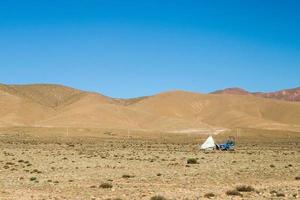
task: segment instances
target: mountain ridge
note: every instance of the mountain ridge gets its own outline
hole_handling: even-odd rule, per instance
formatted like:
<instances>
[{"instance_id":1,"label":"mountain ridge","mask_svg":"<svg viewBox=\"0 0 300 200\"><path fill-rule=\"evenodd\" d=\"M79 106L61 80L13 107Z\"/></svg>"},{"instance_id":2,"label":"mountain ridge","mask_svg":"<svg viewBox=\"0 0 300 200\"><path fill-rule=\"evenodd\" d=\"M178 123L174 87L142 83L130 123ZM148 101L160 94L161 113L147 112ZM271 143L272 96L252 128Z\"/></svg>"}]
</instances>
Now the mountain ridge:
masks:
<instances>
[{"instance_id":1,"label":"mountain ridge","mask_svg":"<svg viewBox=\"0 0 300 200\"><path fill-rule=\"evenodd\" d=\"M279 100L292 101L300 101L300 87L293 88L289 89L285 89L272 92L250 92L241 88L235 87L231 88L226 88L222 90L218 90L211 93L212 94L223 94L242 95L253 95L258 97L275 99Z\"/></svg>"},{"instance_id":2,"label":"mountain ridge","mask_svg":"<svg viewBox=\"0 0 300 200\"><path fill-rule=\"evenodd\" d=\"M300 102L284 101L280 101L268 98L263 98L254 95L218 94L203 94L177 90L165 92L150 96L128 99L123 99L113 98L94 92L88 92L60 85L45 84L27 85L2 85L0 87L0 126L4 127L15 126L60 127L79 127L113 129L157 131L170 132L187 132L191 130L195 131L229 129L238 127L281 130L288 130L300 132Z\"/></svg>"}]
</instances>

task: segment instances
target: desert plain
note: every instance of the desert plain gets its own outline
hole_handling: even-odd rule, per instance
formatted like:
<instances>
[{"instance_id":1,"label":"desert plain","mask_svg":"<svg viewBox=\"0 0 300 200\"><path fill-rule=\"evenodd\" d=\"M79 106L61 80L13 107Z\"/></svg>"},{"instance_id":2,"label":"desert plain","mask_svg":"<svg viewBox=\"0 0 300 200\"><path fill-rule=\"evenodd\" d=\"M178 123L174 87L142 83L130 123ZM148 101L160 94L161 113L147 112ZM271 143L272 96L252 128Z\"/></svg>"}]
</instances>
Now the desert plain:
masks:
<instances>
[{"instance_id":1,"label":"desert plain","mask_svg":"<svg viewBox=\"0 0 300 200\"><path fill-rule=\"evenodd\" d=\"M141 133L128 133L116 130L105 131L98 129L92 130L86 129L71 129L68 136L65 129L48 130L27 128L16 128L14 129L2 129L0 137L0 199L123 199L203 199L207 198L218 199L296 199L300 198L300 141L299 134L290 133L288 138L279 131L274 139L270 139L270 132L255 130L239 130L245 134L237 138L236 151L226 152L215 151L207 152L199 150L199 143L204 142L206 135L189 135L153 133L149 134ZM231 133L226 133L215 136L215 140L221 142ZM249 190L234 193L239 186L249 187ZM83 137L80 132L87 134Z\"/></svg>"}]
</instances>

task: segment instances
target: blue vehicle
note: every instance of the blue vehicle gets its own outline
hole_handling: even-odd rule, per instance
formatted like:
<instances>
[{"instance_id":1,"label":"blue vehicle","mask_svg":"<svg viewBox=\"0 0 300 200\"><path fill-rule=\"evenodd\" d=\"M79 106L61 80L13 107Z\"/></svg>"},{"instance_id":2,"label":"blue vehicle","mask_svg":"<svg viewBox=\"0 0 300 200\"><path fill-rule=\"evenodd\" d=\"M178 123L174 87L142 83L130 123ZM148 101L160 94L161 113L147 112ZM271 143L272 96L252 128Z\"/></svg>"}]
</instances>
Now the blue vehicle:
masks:
<instances>
[{"instance_id":1,"label":"blue vehicle","mask_svg":"<svg viewBox=\"0 0 300 200\"><path fill-rule=\"evenodd\" d=\"M234 137L229 137L228 141L227 139L223 144L216 144L216 148L217 150L226 151L234 150L235 146L235 141Z\"/></svg>"}]
</instances>

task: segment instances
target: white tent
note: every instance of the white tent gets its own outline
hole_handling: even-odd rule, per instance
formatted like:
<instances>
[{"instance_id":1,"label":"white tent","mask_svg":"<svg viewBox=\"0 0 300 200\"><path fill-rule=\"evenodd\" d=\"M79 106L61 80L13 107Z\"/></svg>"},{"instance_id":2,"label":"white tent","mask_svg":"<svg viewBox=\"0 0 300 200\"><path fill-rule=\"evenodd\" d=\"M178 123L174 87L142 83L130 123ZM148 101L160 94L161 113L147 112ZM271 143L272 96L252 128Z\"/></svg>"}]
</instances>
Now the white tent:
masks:
<instances>
[{"instance_id":1,"label":"white tent","mask_svg":"<svg viewBox=\"0 0 300 200\"><path fill-rule=\"evenodd\" d=\"M216 146L216 145L212 136L209 136L206 140L201 146L200 148L204 150L213 150Z\"/></svg>"}]
</instances>

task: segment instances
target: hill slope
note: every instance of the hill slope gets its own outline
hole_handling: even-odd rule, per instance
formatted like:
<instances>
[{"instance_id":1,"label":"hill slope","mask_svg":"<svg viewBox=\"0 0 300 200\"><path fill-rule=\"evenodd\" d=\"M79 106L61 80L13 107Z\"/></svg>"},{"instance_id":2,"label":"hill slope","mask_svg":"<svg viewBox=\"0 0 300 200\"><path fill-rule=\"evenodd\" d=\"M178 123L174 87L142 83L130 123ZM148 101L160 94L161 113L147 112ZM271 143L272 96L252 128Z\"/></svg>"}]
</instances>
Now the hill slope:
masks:
<instances>
[{"instance_id":1,"label":"hill slope","mask_svg":"<svg viewBox=\"0 0 300 200\"><path fill-rule=\"evenodd\" d=\"M14 90L15 89L8 86L0 85L0 126L29 126L33 125L35 121L46 118L54 114L54 110L52 108L46 107L30 99L24 97Z\"/></svg>"},{"instance_id":2,"label":"hill slope","mask_svg":"<svg viewBox=\"0 0 300 200\"><path fill-rule=\"evenodd\" d=\"M117 129L130 129L151 130L175 132L192 132L204 130L213 130L238 127L268 129L300 131L300 103L260 98L253 95L219 94L211 94L207 95L180 91L167 92L147 97L132 99L115 99L95 93L86 92L59 85L28 85L22 86L18 85L0 85L0 126L17 126L74 127L106 128Z\"/></svg>"},{"instance_id":3,"label":"hill slope","mask_svg":"<svg viewBox=\"0 0 300 200\"><path fill-rule=\"evenodd\" d=\"M230 128L236 127L269 128L284 128L296 126L298 130L300 123L300 103L296 103L259 98L251 96L231 95L224 94L206 95L178 91L174 92L163 93L144 100L135 105L136 109L142 110L162 116L175 117L186 119L195 123L200 122L215 126Z\"/></svg>"},{"instance_id":4,"label":"hill slope","mask_svg":"<svg viewBox=\"0 0 300 200\"><path fill-rule=\"evenodd\" d=\"M223 90L218 90L214 92L211 93L214 94L225 94L244 95L251 95L259 97L275 99L289 101L300 101L300 87L297 88L289 89L272 92L266 93L260 92L256 92L252 93L240 88L227 88Z\"/></svg>"}]
</instances>

